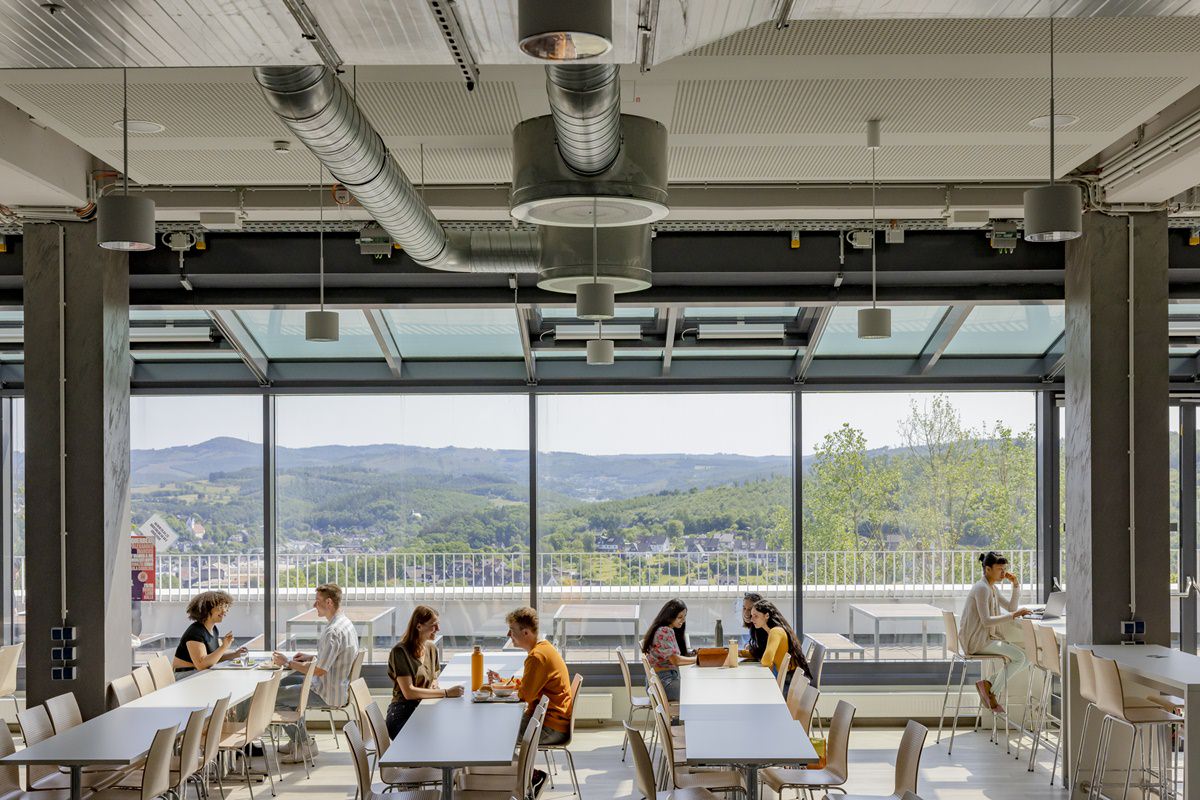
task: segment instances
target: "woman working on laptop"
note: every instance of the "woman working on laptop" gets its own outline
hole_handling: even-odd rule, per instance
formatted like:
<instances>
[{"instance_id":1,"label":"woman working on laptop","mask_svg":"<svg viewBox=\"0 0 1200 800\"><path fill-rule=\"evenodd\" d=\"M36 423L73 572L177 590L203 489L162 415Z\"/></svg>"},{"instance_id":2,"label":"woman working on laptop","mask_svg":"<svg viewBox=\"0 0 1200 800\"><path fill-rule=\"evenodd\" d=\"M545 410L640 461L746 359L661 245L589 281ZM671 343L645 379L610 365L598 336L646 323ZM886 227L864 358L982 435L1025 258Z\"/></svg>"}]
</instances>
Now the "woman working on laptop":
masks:
<instances>
[{"instance_id":1,"label":"woman working on laptop","mask_svg":"<svg viewBox=\"0 0 1200 800\"><path fill-rule=\"evenodd\" d=\"M1003 656L1006 665L994 682L979 680L976 685L981 697L992 711L1004 711L997 698L1009 680L1027 667L1027 661L1021 648L1002 640L998 629L1001 624L1029 614L1029 609L1019 608L1020 586L1018 577L1007 570L1008 560L998 552L990 551L979 556L983 569L983 579L976 583L969 592L961 617L960 634L962 645L968 654L991 654ZM996 585L1006 579L1012 586L1008 599L1002 597Z\"/></svg>"}]
</instances>

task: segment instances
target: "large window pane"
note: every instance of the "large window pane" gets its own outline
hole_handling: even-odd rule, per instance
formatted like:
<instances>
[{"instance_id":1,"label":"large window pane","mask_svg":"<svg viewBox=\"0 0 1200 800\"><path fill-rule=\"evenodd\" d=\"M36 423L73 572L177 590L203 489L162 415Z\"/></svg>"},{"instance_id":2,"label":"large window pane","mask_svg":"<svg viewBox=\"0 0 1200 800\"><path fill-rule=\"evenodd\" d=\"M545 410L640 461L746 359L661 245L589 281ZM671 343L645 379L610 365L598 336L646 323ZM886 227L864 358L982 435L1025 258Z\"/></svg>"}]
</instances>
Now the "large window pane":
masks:
<instances>
[{"instance_id":1,"label":"large window pane","mask_svg":"<svg viewBox=\"0 0 1200 800\"><path fill-rule=\"evenodd\" d=\"M309 609L313 587L330 580L345 587L347 607L358 618L361 640L375 661L385 661L394 637L401 634L415 604L424 603L440 611L444 653L451 654L479 643L496 648L505 641L505 611L529 601L528 399L523 396L460 395L380 396L285 396L276 399L279 633L293 647L312 648L317 627L299 616Z\"/></svg>"},{"instance_id":2,"label":"large window pane","mask_svg":"<svg viewBox=\"0 0 1200 800\"><path fill-rule=\"evenodd\" d=\"M569 660L614 660L616 645L632 647L665 601L677 595L689 605L687 628L692 646L712 645L719 619L726 637L741 635L741 596L745 590L759 591L777 603L790 618L794 602L792 512L792 396L785 394L676 394L562 395L538 397L538 595L545 633L566 648Z\"/></svg>"},{"instance_id":3,"label":"large window pane","mask_svg":"<svg viewBox=\"0 0 1200 800\"><path fill-rule=\"evenodd\" d=\"M802 398L804 627L807 633L851 635L869 659L876 658L875 618L879 618L879 660L941 659L944 626L937 615L925 621L902 618L896 603L919 604L959 612L968 589L981 576L977 555L991 548L1005 553L1021 581L1024 598L1035 598L1038 588L1036 565L1035 396L1031 393L805 393ZM871 605L894 606L890 609L872 610ZM923 640L923 624L930 635Z\"/></svg>"},{"instance_id":4,"label":"large window pane","mask_svg":"<svg viewBox=\"0 0 1200 800\"><path fill-rule=\"evenodd\" d=\"M11 626L14 643L24 641L26 628L25 613L25 518L25 437L24 398L16 398L12 401L13 415L13 435L12 510L13 537L12 548L14 562L11 587L12 614ZM10 620L4 620L5 624L10 624Z\"/></svg>"},{"instance_id":5,"label":"large window pane","mask_svg":"<svg viewBox=\"0 0 1200 800\"><path fill-rule=\"evenodd\" d=\"M220 628L222 633L232 630L239 645L263 634L264 549L263 504L262 398L256 396L150 397L131 397L131 518L135 532L156 516L178 536L173 546L157 549L156 600L133 603L133 633L151 641L135 657L160 649L172 650L188 622L184 610L191 596L208 589L224 590L234 597L234 605Z\"/></svg>"}]
</instances>

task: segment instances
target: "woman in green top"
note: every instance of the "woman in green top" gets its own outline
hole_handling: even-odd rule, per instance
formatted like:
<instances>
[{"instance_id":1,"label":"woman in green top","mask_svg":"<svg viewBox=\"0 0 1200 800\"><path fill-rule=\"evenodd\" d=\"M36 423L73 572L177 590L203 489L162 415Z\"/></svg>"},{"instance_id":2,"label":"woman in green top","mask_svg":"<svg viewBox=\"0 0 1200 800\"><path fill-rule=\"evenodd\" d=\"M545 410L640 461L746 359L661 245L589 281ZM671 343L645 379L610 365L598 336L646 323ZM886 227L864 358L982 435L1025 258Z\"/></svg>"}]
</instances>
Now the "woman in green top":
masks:
<instances>
[{"instance_id":1,"label":"woman in green top","mask_svg":"<svg viewBox=\"0 0 1200 800\"><path fill-rule=\"evenodd\" d=\"M386 721L390 737L395 738L422 699L430 699L461 696L465 690L461 685L442 688L438 686L437 678L439 661L437 651L432 643L440 629L437 612L428 606L418 605L413 611L404 635L391 651L388 663L388 675L393 684L393 696L387 712Z\"/></svg>"}]
</instances>

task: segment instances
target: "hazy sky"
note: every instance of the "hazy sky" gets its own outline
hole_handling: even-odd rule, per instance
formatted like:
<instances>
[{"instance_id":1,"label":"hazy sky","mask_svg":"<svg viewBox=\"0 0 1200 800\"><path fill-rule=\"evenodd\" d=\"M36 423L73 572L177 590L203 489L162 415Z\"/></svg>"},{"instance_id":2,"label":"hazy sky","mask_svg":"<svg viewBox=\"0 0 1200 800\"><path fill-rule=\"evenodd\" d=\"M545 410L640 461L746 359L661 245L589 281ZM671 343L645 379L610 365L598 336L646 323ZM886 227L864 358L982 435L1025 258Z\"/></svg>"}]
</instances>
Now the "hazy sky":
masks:
<instances>
[{"instance_id":1,"label":"hazy sky","mask_svg":"<svg viewBox=\"0 0 1200 800\"><path fill-rule=\"evenodd\" d=\"M561 395L540 398L540 449L598 454L674 452L788 455L792 414L790 394L668 394L626 395ZM285 396L277 400L279 443L288 447L339 444L401 443L434 447L450 446L521 449L527 446L528 399L521 395ZM132 399L131 439L133 448L158 448L197 443L218 436L230 436L261 443L261 398L252 396L138 397ZM811 393L804 394L804 453L845 420L864 430L871 447L899 445L898 421L907 415L911 401L928 402L930 393ZM1001 421L1021 430L1034 421L1034 396L1027 392L958 392L951 395L966 424L976 426Z\"/></svg>"}]
</instances>

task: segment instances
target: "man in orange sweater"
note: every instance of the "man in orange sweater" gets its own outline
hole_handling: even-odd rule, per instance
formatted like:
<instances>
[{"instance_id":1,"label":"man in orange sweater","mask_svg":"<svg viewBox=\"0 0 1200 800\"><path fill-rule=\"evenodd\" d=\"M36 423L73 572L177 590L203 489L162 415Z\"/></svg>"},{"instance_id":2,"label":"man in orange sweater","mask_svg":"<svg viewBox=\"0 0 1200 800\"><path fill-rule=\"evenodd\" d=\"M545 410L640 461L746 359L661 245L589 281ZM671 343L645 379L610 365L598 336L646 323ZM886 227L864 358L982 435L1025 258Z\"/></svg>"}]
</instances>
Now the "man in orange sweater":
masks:
<instances>
[{"instance_id":1,"label":"man in orange sweater","mask_svg":"<svg viewBox=\"0 0 1200 800\"><path fill-rule=\"evenodd\" d=\"M561 655L549 641L539 640L539 618L536 610L530 607L523 607L510 612L506 617L509 627L508 634L514 646L526 651L528 655L525 661L518 696L528 704L521 726L523 732L534 709L542 696L548 697L548 705L540 740L541 744L561 744L567 741L569 731L571 708L571 691L568 671ZM489 672L489 680L496 680L499 676Z\"/></svg>"}]
</instances>

